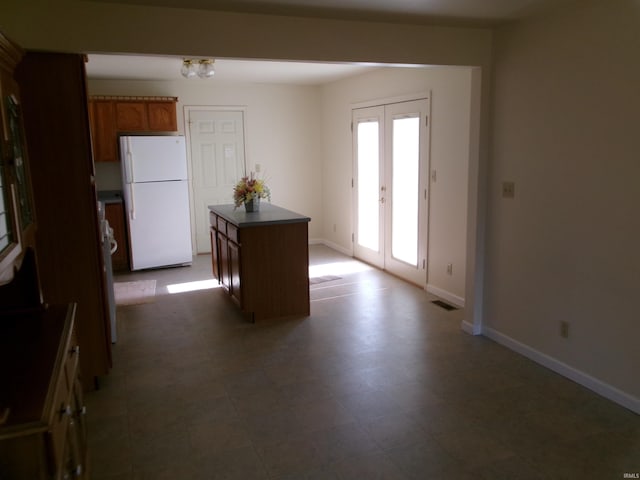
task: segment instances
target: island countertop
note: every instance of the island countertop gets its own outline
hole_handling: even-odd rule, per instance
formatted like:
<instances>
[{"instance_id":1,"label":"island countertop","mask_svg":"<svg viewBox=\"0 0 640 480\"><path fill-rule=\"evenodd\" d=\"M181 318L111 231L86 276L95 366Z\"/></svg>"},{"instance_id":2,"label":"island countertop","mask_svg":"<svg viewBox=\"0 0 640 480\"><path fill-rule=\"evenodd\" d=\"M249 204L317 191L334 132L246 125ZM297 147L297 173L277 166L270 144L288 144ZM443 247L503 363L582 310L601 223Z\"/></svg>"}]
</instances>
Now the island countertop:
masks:
<instances>
[{"instance_id":1,"label":"island countertop","mask_svg":"<svg viewBox=\"0 0 640 480\"><path fill-rule=\"evenodd\" d=\"M212 205L208 206L210 211L224 218L224 219L240 228L254 226L270 224L281 224L309 222L310 218L275 205L261 201L260 207L260 211L247 213L242 206L236 208L233 204L217 205Z\"/></svg>"}]
</instances>

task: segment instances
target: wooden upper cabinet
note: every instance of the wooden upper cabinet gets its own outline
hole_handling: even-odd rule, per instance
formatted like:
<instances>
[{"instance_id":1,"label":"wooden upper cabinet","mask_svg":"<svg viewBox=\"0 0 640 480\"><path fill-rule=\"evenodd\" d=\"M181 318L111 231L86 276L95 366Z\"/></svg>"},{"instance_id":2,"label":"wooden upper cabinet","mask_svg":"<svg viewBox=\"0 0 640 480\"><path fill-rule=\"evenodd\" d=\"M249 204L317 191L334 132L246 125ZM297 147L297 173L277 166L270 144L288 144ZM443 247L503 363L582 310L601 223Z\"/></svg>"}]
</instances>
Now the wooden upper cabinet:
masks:
<instances>
[{"instance_id":1,"label":"wooden upper cabinet","mask_svg":"<svg viewBox=\"0 0 640 480\"><path fill-rule=\"evenodd\" d=\"M116 129L119 131L130 132L145 131L149 130L146 109L146 104L143 102L115 102L116 120Z\"/></svg>"},{"instance_id":2,"label":"wooden upper cabinet","mask_svg":"<svg viewBox=\"0 0 640 480\"><path fill-rule=\"evenodd\" d=\"M113 102L99 100L89 102L89 109L93 151L95 161L104 162L118 162L117 137L115 122L115 111Z\"/></svg>"},{"instance_id":3,"label":"wooden upper cabinet","mask_svg":"<svg viewBox=\"0 0 640 480\"><path fill-rule=\"evenodd\" d=\"M89 100L89 106L94 156L95 162L107 162L118 161L118 134L137 133L174 132L178 130L176 112L177 97L149 97L91 96Z\"/></svg>"},{"instance_id":4,"label":"wooden upper cabinet","mask_svg":"<svg viewBox=\"0 0 640 480\"><path fill-rule=\"evenodd\" d=\"M175 102L148 102L147 105L149 129L153 131L177 131L176 105Z\"/></svg>"}]
</instances>

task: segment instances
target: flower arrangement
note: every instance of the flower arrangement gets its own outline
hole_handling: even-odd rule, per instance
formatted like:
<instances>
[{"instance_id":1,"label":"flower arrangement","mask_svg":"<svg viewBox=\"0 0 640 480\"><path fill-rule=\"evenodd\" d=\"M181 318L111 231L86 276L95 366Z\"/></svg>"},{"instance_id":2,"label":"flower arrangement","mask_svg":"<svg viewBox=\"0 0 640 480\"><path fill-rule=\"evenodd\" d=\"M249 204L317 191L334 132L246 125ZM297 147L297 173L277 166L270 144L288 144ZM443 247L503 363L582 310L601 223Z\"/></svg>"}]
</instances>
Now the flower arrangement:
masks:
<instances>
[{"instance_id":1,"label":"flower arrangement","mask_svg":"<svg viewBox=\"0 0 640 480\"><path fill-rule=\"evenodd\" d=\"M269 187L265 184L264 180L255 178L253 172L251 172L250 176L245 176L240 179L235 186L233 191L234 203L236 208L250 201L262 198L267 198L270 202L271 198L271 193Z\"/></svg>"}]
</instances>

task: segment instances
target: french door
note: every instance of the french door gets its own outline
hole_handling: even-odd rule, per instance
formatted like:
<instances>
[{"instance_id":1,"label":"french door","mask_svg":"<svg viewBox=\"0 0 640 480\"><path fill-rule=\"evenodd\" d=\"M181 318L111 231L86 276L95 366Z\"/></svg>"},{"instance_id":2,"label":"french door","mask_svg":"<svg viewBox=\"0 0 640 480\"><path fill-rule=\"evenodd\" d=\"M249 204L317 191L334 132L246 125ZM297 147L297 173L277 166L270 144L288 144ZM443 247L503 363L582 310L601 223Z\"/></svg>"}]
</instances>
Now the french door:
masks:
<instances>
[{"instance_id":1,"label":"french door","mask_svg":"<svg viewBox=\"0 0 640 480\"><path fill-rule=\"evenodd\" d=\"M373 107L354 109L352 113L354 165L354 206L355 212L354 253L356 257L418 285L426 285L428 207L428 164L429 138L428 121L429 103L428 98Z\"/></svg>"}]
</instances>

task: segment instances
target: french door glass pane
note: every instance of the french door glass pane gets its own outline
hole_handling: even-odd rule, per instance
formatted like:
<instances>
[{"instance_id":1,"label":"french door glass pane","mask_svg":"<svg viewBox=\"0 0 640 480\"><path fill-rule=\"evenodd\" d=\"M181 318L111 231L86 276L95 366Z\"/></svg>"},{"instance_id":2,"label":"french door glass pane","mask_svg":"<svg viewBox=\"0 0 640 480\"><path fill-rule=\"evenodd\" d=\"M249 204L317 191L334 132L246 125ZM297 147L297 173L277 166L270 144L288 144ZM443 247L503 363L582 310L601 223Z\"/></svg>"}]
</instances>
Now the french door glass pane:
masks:
<instances>
[{"instance_id":1,"label":"french door glass pane","mask_svg":"<svg viewBox=\"0 0 640 480\"><path fill-rule=\"evenodd\" d=\"M418 255L418 218L419 196L419 116L411 118L398 118L393 120L392 155L392 222L391 253L394 258L417 267Z\"/></svg>"},{"instance_id":2,"label":"french door glass pane","mask_svg":"<svg viewBox=\"0 0 640 480\"><path fill-rule=\"evenodd\" d=\"M374 251L379 251L379 173L379 123L375 121L357 123L357 155L358 183L357 187L358 195L358 244Z\"/></svg>"}]
</instances>

